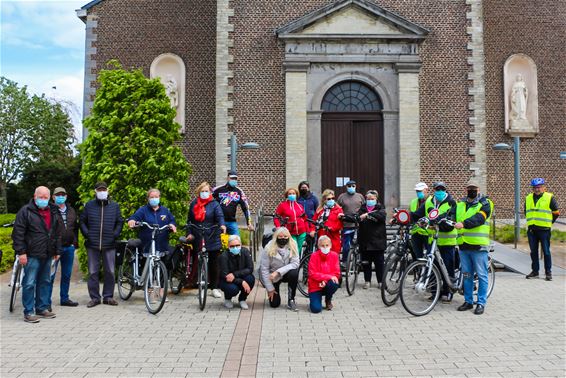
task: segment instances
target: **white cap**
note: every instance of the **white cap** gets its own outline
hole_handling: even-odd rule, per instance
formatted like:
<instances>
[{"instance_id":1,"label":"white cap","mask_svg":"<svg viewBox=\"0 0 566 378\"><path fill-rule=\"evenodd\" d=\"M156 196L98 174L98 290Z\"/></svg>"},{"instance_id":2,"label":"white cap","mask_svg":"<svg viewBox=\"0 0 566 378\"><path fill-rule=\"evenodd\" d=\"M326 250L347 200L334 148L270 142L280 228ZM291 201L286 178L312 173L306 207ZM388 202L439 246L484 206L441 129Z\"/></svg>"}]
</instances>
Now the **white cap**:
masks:
<instances>
[{"instance_id":1,"label":"white cap","mask_svg":"<svg viewBox=\"0 0 566 378\"><path fill-rule=\"evenodd\" d=\"M425 189L429 189L428 188L427 184L423 182L420 182L415 185L415 190L417 191L421 191Z\"/></svg>"}]
</instances>

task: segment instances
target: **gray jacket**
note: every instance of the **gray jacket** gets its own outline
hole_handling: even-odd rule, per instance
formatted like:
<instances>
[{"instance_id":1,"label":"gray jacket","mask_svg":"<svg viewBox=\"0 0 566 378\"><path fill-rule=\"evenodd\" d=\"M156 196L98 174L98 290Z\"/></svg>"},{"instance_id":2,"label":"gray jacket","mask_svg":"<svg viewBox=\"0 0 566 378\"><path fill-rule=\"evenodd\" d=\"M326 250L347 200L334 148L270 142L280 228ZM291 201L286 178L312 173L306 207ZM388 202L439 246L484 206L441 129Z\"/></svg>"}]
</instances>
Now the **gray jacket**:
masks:
<instances>
[{"instance_id":1,"label":"gray jacket","mask_svg":"<svg viewBox=\"0 0 566 378\"><path fill-rule=\"evenodd\" d=\"M263 250L260 258L259 275L261 281L268 292L274 290L273 284L269 277L272 272L278 271L281 277L285 275L289 270L298 269L300 261L299 256L290 257L290 251L287 247L283 254L278 253L275 257L270 257L267 252L274 241L272 240L267 244Z\"/></svg>"}]
</instances>

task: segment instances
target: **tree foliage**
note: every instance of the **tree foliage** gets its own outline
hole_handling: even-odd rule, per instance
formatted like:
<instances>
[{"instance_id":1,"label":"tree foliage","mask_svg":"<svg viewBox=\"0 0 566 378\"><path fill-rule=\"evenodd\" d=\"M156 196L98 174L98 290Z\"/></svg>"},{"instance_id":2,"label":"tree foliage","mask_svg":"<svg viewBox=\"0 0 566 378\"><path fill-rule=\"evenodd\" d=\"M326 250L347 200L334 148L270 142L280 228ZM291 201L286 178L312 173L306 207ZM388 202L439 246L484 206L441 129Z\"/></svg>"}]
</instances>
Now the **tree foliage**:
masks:
<instances>
[{"instance_id":1,"label":"tree foliage","mask_svg":"<svg viewBox=\"0 0 566 378\"><path fill-rule=\"evenodd\" d=\"M48 99L44 95L40 96L28 94L26 87L19 87L17 83L4 77L0 77L0 213L6 211L6 186L20 177L23 172L31 167L39 161L64 161L72 156L71 146L74 140L73 126L65 108L61 103Z\"/></svg>"},{"instance_id":2,"label":"tree foliage","mask_svg":"<svg viewBox=\"0 0 566 378\"><path fill-rule=\"evenodd\" d=\"M174 122L175 111L171 106L164 87L158 79L147 79L140 70L125 71L117 62L113 61L110 68L100 72L98 77L99 85L91 115L83 121L89 135L80 147L80 153L84 163L81 172L81 184L78 190L82 203L94 198L93 186L98 181L104 181L108 184L111 197L120 204L124 216L129 216L141 206L147 203L146 193L149 188L158 188L161 192L162 204L169 208L178 219L185 219L188 208L189 176L191 168L181 150L175 143L180 137L178 124Z\"/></svg>"}]
</instances>

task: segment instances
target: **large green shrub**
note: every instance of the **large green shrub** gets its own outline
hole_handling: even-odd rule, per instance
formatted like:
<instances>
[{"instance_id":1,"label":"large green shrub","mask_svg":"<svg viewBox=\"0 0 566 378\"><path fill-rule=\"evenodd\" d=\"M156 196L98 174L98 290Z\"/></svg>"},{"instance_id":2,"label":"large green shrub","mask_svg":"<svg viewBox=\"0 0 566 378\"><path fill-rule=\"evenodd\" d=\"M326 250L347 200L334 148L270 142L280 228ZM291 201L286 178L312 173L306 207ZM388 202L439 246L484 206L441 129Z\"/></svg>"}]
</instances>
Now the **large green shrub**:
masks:
<instances>
[{"instance_id":1,"label":"large green shrub","mask_svg":"<svg viewBox=\"0 0 566 378\"><path fill-rule=\"evenodd\" d=\"M171 106L164 87L158 79L147 79L140 70L125 71L116 61L109 62L110 69L102 70L98 75L99 85L91 114L83 123L88 131L88 137L80 147L80 152L83 162L81 173L81 184L78 189L81 202L85 203L94 197L93 187L98 180L107 182L111 198L119 203L124 217L132 215L138 208L146 203L146 193L149 188L158 188L162 194L162 204L170 209L177 219L184 220L188 211L190 166L176 142L180 139L179 126L174 120L175 111ZM122 238L133 237L132 231L124 231Z\"/></svg>"},{"instance_id":2,"label":"large green shrub","mask_svg":"<svg viewBox=\"0 0 566 378\"><path fill-rule=\"evenodd\" d=\"M12 247L12 240L11 238L12 228L7 228L1 227L6 224L12 223L15 219L15 214L0 214L0 245L0 249L2 252L2 261L0 265L0 273L10 270L14 262L14 251Z\"/></svg>"}]
</instances>

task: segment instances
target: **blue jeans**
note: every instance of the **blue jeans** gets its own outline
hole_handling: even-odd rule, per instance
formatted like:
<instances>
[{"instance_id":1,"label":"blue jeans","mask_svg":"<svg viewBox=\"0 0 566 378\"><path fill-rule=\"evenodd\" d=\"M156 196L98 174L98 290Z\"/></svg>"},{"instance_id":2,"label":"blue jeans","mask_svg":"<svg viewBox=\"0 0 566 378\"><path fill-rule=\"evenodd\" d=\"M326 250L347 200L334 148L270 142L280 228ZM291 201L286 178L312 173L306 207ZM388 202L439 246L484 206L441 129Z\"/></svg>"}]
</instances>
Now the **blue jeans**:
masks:
<instances>
[{"instance_id":1,"label":"blue jeans","mask_svg":"<svg viewBox=\"0 0 566 378\"><path fill-rule=\"evenodd\" d=\"M424 256L424 251L429 250L430 246L428 241L429 239L428 235L414 234L412 236L411 234L411 239L413 250L414 253L416 258L423 258Z\"/></svg>"},{"instance_id":2,"label":"blue jeans","mask_svg":"<svg viewBox=\"0 0 566 378\"><path fill-rule=\"evenodd\" d=\"M63 250L59 260L55 264L55 268L53 273L51 276L51 280L49 296L49 304L51 307L52 301L52 293L55 279L58 267L60 262L61 268L60 293L60 302L62 303L69 300L69 293L71 276L73 268L74 256L75 251L75 247L71 245L67 247L63 247Z\"/></svg>"},{"instance_id":3,"label":"blue jeans","mask_svg":"<svg viewBox=\"0 0 566 378\"><path fill-rule=\"evenodd\" d=\"M488 250L460 250L460 257L461 271L464 278L463 285L465 302L472 304L474 303L473 295L474 287L474 272L478 277L478 281L477 304L486 306L488 287Z\"/></svg>"},{"instance_id":4,"label":"blue jeans","mask_svg":"<svg viewBox=\"0 0 566 378\"><path fill-rule=\"evenodd\" d=\"M229 283L224 279L221 279L219 285L219 289L224 292L224 296L226 300L230 300L239 293L238 301L245 301L249 294L244 291L242 286L243 282L239 284L239 285L233 282ZM255 281L255 277L251 274L243 277L243 281L247 282L251 289L253 289Z\"/></svg>"},{"instance_id":5,"label":"blue jeans","mask_svg":"<svg viewBox=\"0 0 566 378\"><path fill-rule=\"evenodd\" d=\"M24 267L24 277L22 287L22 302L24 309L24 315L28 315L33 314L35 307L35 312L39 313L46 310L49 306L50 282L51 258L38 258L28 256L27 264Z\"/></svg>"},{"instance_id":6,"label":"blue jeans","mask_svg":"<svg viewBox=\"0 0 566 378\"><path fill-rule=\"evenodd\" d=\"M240 234L237 221L225 221L226 230L228 235L240 235Z\"/></svg>"},{"instance_id":7,"label":"blue jeans","mask_svg":"<svg viewBox=\"0 0 566 378\"><path fill-rule=\"evenodd\" d=\"M311 313L320 313L322 310L322 296L326 296L326 301L331 301L334 294L340 286L329 279L327 282L325 287L321 290L309 293L310 307Z\"/></svg>"},{"instance_id":8,"label":"blue jeans","mask_svg":"<svg viewBox=\"0 0 566 378\"><path fill-rule=\"evenodd\" d=\"M551 230L549 229L547 230L530 230L527 232L530 249L531 253L532 267L532 271L538 273L540 268L539 263L539 241L542 248L544 259L544 263L545 273L551 273L552 265L550 246Z\"/></svg>"},{"instance_id":9,"label":"blue jeans","mask_svg":"<svg viewBox=\"0 0 566 378\"><path fill-rule=\"evenodd\" d=\"M341 260L344 264L345 263L347 259L350 247L351 242L353 238L355 231L355 229L349 228L345 228L342 232L342 255Z\"/></svg>"}]
</instances>

